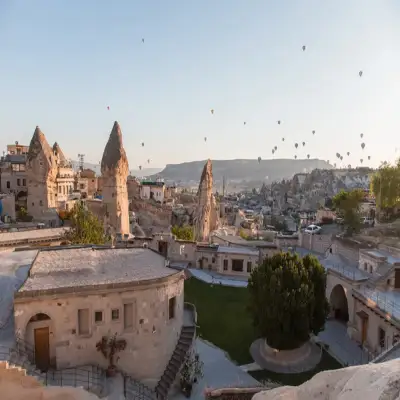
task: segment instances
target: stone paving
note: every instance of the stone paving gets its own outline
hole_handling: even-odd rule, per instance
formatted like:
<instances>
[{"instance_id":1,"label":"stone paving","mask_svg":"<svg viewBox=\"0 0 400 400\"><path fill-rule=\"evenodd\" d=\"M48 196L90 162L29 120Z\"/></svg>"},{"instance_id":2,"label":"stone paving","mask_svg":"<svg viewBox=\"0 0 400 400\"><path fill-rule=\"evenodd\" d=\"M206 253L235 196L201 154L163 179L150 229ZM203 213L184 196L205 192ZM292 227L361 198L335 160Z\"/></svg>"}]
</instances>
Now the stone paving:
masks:
<instances>
[{"instance_id":1,"label":"stone paving","mask_svg":"<svg viewBox=\"0 0 400 400\"><path fill-rule=\"evenodd\" d=\"M193 386L192 394L190 398L193 400L204 400L204 392L206 388L210 388L245 387L257 387L261 385L258 381L245 372L238 366L228 359L225 353L220 349L202 340L197 338L195 344L200 360L204 363L203 370L204 377L200 379L198 383ZM169 398L176 400L183 400L187 398L177 389L170 394Z\"/></svg>"},{"instance_id":2,"label":"stone paving","mask_svg":"<svg viewBox=\"0 0 400 400\"><path fill-rule=\"evenodd\" d=\"M369 360L367 352L361 349L361 347L347 335L347 326L336 320L328 320L325 325L325 330L319 333L318 337L319 341L330 346L329 347L328 352L342 364L346 364L350 366L368 363Z\"/></svg>"},{"instance_id":3,"label":"stone paving","mask_svg":"<svg viewBox=\"0 0 400 400\"><path fill-rule=\"evenodd\" d=\"M238 287L247 287L248 281L247 283L247 278L238 279L237 277L228 277L216 274L212 274L203 270L197 269L190 269L189 270L192 275L198 279L206 283L213 284L218 284L223 286Z\"/></svg>"}]
</instances>

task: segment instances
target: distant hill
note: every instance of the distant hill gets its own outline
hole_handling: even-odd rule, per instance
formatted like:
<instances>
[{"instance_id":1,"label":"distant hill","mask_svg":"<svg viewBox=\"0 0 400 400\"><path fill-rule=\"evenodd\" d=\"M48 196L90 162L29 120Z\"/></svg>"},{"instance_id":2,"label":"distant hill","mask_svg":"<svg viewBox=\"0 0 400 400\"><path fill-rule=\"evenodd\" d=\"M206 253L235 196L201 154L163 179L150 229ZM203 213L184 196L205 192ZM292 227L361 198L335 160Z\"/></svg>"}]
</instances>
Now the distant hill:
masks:
<instances>
[{"instance_id":1,"label":"distant hill","mask_svg":"<svg viewBox=\"0 0 400 400\"><path fill-rule=\"evenodd\" d=\"M256 160L250 159L237 159L233 160L212 160L214 181L221 182L224 176L230 182L252 182L268 180L270 182L292 177L295 173L310 172L314 169L331 169L334 167L323 160L315 159L300 159L302 160L286 159L261 160L260 163ZM163 178L168 181L179 182L199 181L204 165L206 161L199 161L187 162L179 164L169 164L160 172L153 176Z\"/></svg>"},{"instance_id":2,"label":"distant hill","mask_svg":"<svg viewBox=\"0 0 400 400\"><path fill-rule=\"evenodd\" d=\"M130 170L130 174L133 176L150 176L158 173L158 172L162 171L162 168L142 168L142 170L138 170L134 169ZM96 172L96 175L100 176L101 174L100 165L98 164L84 163L84 168L86 169L90 169ZM79 168L79 162L75 161L72 161L73 168L76 170Z\"/></svg>"}]
</instances>

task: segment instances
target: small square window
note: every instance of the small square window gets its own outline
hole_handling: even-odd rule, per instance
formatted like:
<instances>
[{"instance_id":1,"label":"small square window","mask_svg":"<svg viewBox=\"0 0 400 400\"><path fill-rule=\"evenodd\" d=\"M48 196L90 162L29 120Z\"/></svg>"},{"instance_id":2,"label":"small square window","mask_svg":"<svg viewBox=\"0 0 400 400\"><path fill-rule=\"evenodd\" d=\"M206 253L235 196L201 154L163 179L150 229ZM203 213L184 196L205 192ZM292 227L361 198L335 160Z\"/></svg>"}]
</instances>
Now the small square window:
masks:
<instances>
[{"instance_id":1,"label":"small square window","mask_svg":"<svg viewBox=\"0 0 400 400\"><path fill-rule=\"evenodd\" d=\"M113 309L111 312L111 319L114 321L119 320L119 309Z\"/></svg>"},{"instance_id":2,"label":"small square window","mask_svg":"<svg viewBox=\"0 0 400 400\"><path fill-rule=\"evenodd\" d=\"M103 321L103 312L101 311L96 311L95 314L95 323L99 323Z\"/></svg>"}]
</instances>

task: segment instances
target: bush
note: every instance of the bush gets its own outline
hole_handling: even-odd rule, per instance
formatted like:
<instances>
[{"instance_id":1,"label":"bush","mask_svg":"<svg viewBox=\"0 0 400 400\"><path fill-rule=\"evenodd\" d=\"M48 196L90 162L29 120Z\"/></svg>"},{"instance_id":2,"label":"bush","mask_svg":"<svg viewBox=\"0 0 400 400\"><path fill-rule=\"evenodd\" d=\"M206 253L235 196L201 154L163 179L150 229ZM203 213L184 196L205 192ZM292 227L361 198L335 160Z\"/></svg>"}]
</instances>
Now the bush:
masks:
<instances>
[{"instance_id":1,"label":"bush","mask_svg":"<svg viewBox=\"0 0 400 400\"><path fill-rule=\"evenodd\" d=\"M264 259L263 263L252 271L248 285L248 289L250 293L250 304L249 308L252 314L254 323L262 337L266 339L268 345L275 349L284 350L293 349L299 347L309 339L310 333L317 335L324 327L329 307L325 296L326 282L326 273L324 268L314 256L307 255L303 259L296 254L286 253L280 253Z\"/></svg>"}]
</instances>

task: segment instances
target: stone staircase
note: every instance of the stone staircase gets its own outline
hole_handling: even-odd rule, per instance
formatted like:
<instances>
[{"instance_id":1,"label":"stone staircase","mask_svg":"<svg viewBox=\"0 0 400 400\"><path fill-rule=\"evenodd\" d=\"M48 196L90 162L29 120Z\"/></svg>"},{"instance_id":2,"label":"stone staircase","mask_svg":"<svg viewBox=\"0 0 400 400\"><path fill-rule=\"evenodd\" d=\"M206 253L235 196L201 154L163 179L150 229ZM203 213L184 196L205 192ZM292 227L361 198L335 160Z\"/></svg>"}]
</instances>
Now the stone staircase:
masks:
<instances>
[{"instance_id":1,"label":"stone staircase","mask_svg":"<svg viewBox=\"0 0 400 400\"><path fill-rule=\"evenodd\" d=\"M157 398L163 400L167 399L168 393L176 378L179 371L182 366L189 348L190 349L194 339L195 338L196 326L183 326L181 332L177 345L167 366L164 372L155 389L156 394Z\"/></svg>"}]
</instances>

